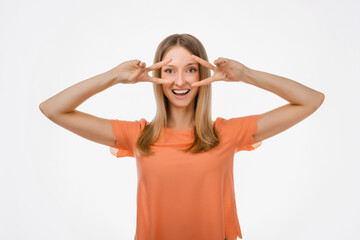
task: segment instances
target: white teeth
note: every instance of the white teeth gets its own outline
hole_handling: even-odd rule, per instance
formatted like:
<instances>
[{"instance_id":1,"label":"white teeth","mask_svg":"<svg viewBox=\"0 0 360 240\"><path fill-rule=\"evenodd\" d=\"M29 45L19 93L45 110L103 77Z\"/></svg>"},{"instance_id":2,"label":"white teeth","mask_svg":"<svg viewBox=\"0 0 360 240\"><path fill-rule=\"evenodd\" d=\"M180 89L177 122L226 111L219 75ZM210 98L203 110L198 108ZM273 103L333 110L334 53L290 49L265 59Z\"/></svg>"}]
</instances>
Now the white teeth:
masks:
<instances>
[{"instance_id":1,"label":"white teeth","mask_svg":"<svg viewBox=\"0 0 360 240\"><path fill-rule=\"evenodd\" d=\"M176 93L180 94L189 92L191 90L171 90L175 93Z\"/></svg>"}]
</instances>

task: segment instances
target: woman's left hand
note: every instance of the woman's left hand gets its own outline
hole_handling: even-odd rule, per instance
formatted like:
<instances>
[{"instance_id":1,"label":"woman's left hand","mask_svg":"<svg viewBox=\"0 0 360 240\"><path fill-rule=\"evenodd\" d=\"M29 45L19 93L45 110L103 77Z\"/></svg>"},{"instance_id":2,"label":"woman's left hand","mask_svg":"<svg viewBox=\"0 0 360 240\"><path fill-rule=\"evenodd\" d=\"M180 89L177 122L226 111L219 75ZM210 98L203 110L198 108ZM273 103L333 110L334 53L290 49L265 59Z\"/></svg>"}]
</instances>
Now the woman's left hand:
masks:
<instances>
[{"instance_id":1,"label":"woman's left hand","mask_svg":"<svg viewBox=\"0 0 360 240\"><path fill-rule=\"evenodd\" d=\"M219 57L218 59L214 61L215 66L206 61L201 58L194 55L191 55L193 59L203 66L213 71L214 72L212 76L208 78L204 79L192 84L191 87L196 87L209 84L215 81L230 81L235 82L244 81L245 75L248 70L246 66L234 60Z\"/></svg>"}]
</instances>

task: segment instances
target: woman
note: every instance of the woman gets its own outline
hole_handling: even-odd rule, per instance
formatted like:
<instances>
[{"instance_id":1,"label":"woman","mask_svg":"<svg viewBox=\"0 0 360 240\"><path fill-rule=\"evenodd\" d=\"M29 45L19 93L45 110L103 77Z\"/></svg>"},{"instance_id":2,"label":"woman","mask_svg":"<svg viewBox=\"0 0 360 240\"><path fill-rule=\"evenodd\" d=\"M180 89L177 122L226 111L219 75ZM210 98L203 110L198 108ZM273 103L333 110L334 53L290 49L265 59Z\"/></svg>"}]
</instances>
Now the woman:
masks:
<instances>
[{"instance_id":1,"label":"woman","mask_svg":"<svg viewBox=\"0 0 360 240\"><path fill-rule=\"evenodd\" d=\"M156 52L153 65L149 67L139 60L126 61L108 71L73 85L40 104L40 110L53 122L85 138L111 147L112 153L118 157L130 156L136 158L138 170L137 209L137 223L135 240L166 240L170 239L189 240L235 240L242 235L236 209L233 176L233 158L235 153L242 150L250 151L259 147L262 141L287 129L311 115L323 102L324 94L289 79L249 68L234 60L219 57L213 65L209 63L205 49L198 39L188 34L174 34L164 39L159 45ZM118 83L130 84L152 81L157 105L156 117L150 122L143 118L133 121L100 118L75 110L79 105L91 96ZM225 81L251 84L274 93L290 103L265 113L227 119L219 117L213 122L211 118L211 83L215 81ZM152 78L147 74L154 70Z\"/></svg>"}]
</instances>

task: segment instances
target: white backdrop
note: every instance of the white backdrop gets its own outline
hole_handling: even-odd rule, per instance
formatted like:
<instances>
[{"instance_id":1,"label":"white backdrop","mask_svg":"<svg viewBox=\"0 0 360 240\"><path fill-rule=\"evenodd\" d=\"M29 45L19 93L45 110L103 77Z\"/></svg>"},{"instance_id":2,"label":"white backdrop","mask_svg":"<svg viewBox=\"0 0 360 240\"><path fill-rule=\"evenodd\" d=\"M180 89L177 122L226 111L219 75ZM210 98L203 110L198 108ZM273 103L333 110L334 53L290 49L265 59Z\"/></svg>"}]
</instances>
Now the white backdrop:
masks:
<instances>
[{"instance_id":1,"label":"white backdrop","mask_svg":"<svg viewBox=\"0 0 360 240\"><path fill-rule=\"evenodd\" d=\"M41 1L0 1L0 100L1 104L0 221L0 239L54 240L75 239L99 240L134 239L136 219L136 189L137 185L136 162L134 158L114 158L107 147L82 138L48 120L39 110L40 103L71 85L106 71L127 60L139 59L151 65L157 45L167 36L174 33L189 33L198 38L205 46L211 63L219 56L234 59L251 68L290 78L325 94L325 102L314 114L286 131L263 141L263 145L254 151L236 153L234 161L234 174L237 208L244 240L277 240L360 239L359 175L360 169L359 138L359 79L360 5L358 1L277 1L144 1L87 1L83 0ZM82 111L101 117L128 120L137 120L143 117L150 121L154 116L156 106L151 82L129 85L116 85L92 97L77 108ZM266 112L288 103L277 95L245 83L214 82L213 87L213 119L219 116L228 118Z\"/></svg>"}]
</instances>

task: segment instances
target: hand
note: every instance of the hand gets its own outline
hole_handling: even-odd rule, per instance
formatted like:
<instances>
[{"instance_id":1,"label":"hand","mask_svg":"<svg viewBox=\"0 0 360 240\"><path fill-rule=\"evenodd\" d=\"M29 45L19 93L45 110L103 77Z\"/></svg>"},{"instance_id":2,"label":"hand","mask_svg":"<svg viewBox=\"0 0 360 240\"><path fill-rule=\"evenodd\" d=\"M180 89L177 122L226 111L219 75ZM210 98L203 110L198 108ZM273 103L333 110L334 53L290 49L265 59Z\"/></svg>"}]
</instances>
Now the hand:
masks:
<instances>
[{"instance_id":1,"label":"hand","mask_svg":"<svg viewBox=\"0 0 360 240\"><path fill-rule=\"evenodd\" d=\"M219 58L213 62L217 66L214 66L201 58L194 55L191 55L193 59L203 66L213 71L214 73L211 77L201 80L198 82L192 84L191 87L196 87L209 84L215 81L233 81L237 82L239 81L243 81L243 80L245 76L245 71L247 71L248 70L246 66L234 60L223 58Z\"/></svg>"},{"instance_id":2,"label":"hand","mask_svg":"<svg viewBox=\"0 0 360 240\"><path fill-rule=\"evenodd\" d=\"M111 75L115 77L115 82L120 83L127 84L141 82L151 82L159 84L168 83L172 82L169 80L154 77L150 77L147 72L153 71L160 68L173 60L171 59L166 60L156 63L149 67L145 68L146 63L142 62L139 60L130 60L122 63L117 66L109 71Z\"/></svg>"}]
</instances>

